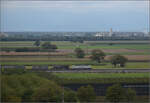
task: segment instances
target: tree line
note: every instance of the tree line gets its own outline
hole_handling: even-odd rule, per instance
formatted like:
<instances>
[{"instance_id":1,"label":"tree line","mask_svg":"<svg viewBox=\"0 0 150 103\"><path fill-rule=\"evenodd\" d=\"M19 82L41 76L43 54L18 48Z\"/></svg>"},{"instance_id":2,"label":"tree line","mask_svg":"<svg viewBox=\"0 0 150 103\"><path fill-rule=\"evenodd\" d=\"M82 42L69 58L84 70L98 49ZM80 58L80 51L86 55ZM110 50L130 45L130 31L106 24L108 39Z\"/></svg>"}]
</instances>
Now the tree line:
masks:
<instances>
[{"instance_id":1,"label":"tree line","mask_svg":"<svg viewBox=\"0 0 150 103\"><path fill-rule=\"evenodd\" d=\"M2 84L1 85L1 102L54 102L59 103L64 102L66 103L71 102L78 103L78 102L82 103L95 102L97 97L95 91L95 90L91 85L83 86L82 86L75 91L72 90L59 85L55 82L39 76L34 74L24 74L20 75L14 74L10 74L12 75L2 75L1 77L0 75ZM105 99L110 102L115 103L126 102L130 102L134 101L135 97L136 97L136 93L133 89L129 88L124 88L119 84L115 84L107 88Z\"/></svg>"}]
</instances>

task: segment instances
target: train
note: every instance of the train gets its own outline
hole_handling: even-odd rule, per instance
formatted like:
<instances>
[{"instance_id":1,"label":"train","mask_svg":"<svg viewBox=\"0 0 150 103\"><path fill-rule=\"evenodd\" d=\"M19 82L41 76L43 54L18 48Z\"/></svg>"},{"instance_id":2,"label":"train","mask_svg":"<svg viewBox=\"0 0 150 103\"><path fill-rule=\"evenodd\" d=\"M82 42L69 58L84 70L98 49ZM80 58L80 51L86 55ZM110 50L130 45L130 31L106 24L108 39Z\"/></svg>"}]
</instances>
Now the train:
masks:
<instances>
[{"instance_id":1,"label":"train","mask_svg":"<svg viewBox=\"0 0 150 103\"><path fill-rule=\"evenodd\" d=\"M73 66L65 65L53 65L52 68L48 68L50 67L47 65L32 65L30 69L27 69L27 66L21 65L1 65L0 68L1 69L7 70L12 69L18 69L25 70L40 71L46 71L50 70L55 71L70 70L91 70L92 69L90 65L71 65Z\"/></svg>"}]
</instances>

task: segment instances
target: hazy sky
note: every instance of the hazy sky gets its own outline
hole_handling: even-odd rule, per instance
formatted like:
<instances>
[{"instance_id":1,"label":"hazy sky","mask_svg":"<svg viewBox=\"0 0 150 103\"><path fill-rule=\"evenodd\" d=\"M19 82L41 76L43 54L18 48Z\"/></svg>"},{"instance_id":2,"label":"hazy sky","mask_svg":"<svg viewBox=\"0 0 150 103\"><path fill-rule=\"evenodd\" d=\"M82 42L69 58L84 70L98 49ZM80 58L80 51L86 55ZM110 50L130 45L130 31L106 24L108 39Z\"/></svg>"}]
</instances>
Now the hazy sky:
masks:
<instances>
[{"instance_id":1,"label":"hazy sky","mask_svg":"<svg viewBox=\"0 0 150 103\"><path fill-rule=\"evenodd\" d=\"M116 31L143 31L149 28L149 8L148 1L7 1L3 1L1 5L1 30L4 31L107 31L111 28Z\"/></svg>"}]
</instances>

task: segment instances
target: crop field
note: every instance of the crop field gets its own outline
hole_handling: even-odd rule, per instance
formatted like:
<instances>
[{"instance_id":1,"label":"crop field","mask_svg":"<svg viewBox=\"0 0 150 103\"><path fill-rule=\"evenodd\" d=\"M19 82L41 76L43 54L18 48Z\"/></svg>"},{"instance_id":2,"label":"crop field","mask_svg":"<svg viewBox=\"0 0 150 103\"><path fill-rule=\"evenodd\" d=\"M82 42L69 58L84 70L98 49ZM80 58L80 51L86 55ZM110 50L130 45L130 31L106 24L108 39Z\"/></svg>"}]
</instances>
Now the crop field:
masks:
<instances>
[{"instance_id":1,"label":"crop field","mask_svg":"<svg viewBox=\"0 0 150 103\"><path fill-rule=\"evenodd\" d=\"M63 64L70 65L93 65L91 66L95 69L114 68L110 63L108 63L109 60L112 55L116 54L120 54L125 56L128 58L129 62L127 63L125 68L150 68L149 62L147 61L150 61L150 50L149 41L86 41L83 43L76 42L62 41L53 41L50 43L57 45L58 49L54 52L10 52L1 51L0 54L0 61L2 65L56 65L54 64L61 65L65 65ZM30 47L35 48L34 43L34 41L10 41L8 42L0 42L1 49L2 48L15 48ZM90 57L91 51L94 49L99 49L103 50L106 54L105 61L102 63L101 64L97 63L96 62L91 60ZM82 48L85 52L86 54L85 58L82 59L76 58L74 51L75 47L76 48L78 47ZM41 44L45 42L43 41L42 41Z\"/></svg>"}]
</instances>

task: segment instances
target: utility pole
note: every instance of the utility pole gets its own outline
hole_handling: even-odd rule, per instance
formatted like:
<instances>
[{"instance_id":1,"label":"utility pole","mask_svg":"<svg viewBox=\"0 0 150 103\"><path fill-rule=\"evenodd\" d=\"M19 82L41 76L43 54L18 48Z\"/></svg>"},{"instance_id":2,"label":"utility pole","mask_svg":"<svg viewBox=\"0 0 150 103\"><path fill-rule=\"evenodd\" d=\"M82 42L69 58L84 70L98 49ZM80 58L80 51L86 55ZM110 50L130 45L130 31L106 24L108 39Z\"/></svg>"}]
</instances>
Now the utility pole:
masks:
<instances>
[{"instance_id":1,"label":"utility pole","mask_svg":"<svg viewBox=\"0 0 150 103\"><path fill-rule=\"evenodd\" d=\"M64 86L62 87L63 89L62 96L63 98L62 103L64 103Z\"/></svg>"}]
</instances>

